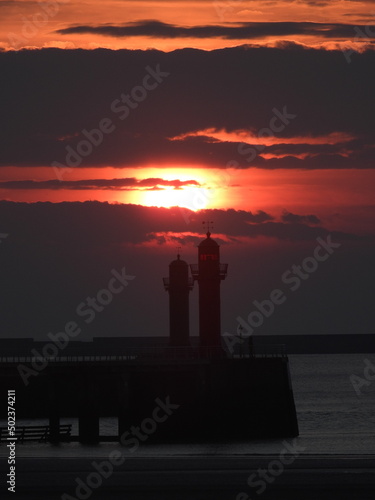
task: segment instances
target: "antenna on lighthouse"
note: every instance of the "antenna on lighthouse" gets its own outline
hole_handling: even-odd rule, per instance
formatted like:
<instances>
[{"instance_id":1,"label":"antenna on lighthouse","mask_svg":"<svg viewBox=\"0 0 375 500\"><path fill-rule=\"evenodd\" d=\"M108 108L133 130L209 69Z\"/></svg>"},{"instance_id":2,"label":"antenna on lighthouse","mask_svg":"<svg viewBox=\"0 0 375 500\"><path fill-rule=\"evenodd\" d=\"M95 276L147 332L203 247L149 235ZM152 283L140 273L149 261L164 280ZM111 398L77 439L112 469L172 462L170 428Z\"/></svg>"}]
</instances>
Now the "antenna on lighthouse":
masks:
<instances>
[{"instance_id":1,"label":"antenna on lighthouse","mask_svg":"<svg viewBox=\"0 0 375 500\"><path fill-rule=\"evenodd\" d=\"M202 224L205 225L206 233L208 238L211 234L210 229L213 229L213 226L214 222L212 221L203 221Z\"/></svg>"}]
</instances>

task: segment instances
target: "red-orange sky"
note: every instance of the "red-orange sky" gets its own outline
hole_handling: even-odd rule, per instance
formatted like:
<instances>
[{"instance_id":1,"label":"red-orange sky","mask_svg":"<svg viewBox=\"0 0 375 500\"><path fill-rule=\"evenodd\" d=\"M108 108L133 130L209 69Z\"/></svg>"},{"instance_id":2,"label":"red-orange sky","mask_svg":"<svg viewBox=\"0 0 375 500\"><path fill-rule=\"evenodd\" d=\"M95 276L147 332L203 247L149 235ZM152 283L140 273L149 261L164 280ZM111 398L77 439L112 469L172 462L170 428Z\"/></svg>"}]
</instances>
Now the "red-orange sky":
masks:
<instances>
[{"instance_id":1,"label":"red-orange sky","mask_svg":"<svg viewBox=\"0 0 375 500\"><path fill-rule=\"evenodd\" d=\"M226 147L231 144L237 147L206 164L207 155L198 153L191 158L183 153L137 158L121 163L121 153L116 160L104 152L99 161L90 157L76 169L64 170L63 177L67 184L52 187L35 181L55 181L59 177L49 165L58 160L56 151L43 160L32 150L17 161L14 155L5 155L0 173L0 194L3 199L25 201L74 201L94 200L162 206L180 205L193 209L201 208L270 209L317 210L328 216L333 199L336 211L345 210L352 205L372 206L373 171L368 169L368 159L359 159L361 146L371 153L371 144L362 144L360 135L354 127L324 126L324 114L336 111L322 108L322 127L305 127L305 133L300 132L300 123L308 118L299 114L297 127L290 131L260 136L260 131L270 122L273 106L288 104L293 113L298 113L298 108L292 109L281 84L278 91L272 89L272 79L278 76L261 68L265 78L264 94L253 98L266 102L262 128L245 119L213 120L211 127L200 127L198 121L184 130L171 126L163 140L182 142L198 139ZM157 49L167 52L188 47L213 51L222 48L243 45L277 47L291 53L289 64L293 67L292 45L339 52L339 72L352 70L353 47L361 52L372 49L375 31L373 27L372 1L247 1L243 0L195 1L83 1L56 0L41 2L19 0L0 4L2 19L0 46L6 51L54 47L62 48ZM61 145L59 157L63 157L65 148L81 137L83 128L90 130L97 123L87 113L54 137L55 143ZM68 181L123 179L132 178L135 182L122 185L107 185L101 190L96 182L82 187L69 185ZM29 77L26 69L25 74L15 78L18 87L13 94L5 82L6 100L19 102L18 97ZM102 89L101 102L87 103L85 110L110 104L115 96L106 82ZM296 85L296 104L302 98L309 100L308 83L295 80L291 74L290 86ZM233 80L250 79L248 89L239 91L245 93L259 92L259 87L251 88L251 72L260 73L255 65L246 75L233 74ZM61 81L61 100L68 99L66 106L71 106L65 75ZM231 106L228 85L215 81L218 90L222 84L227 106ZM143 117L138 113L130 127L138 134ZM258 147L255 158L246 153L246 144ZM332 93L340 82L340 77L335 81L326 81ZM319 165L319 146L328 153ZM39 138L47 133L49 125L45 124L39 129ZM91 100L87 81L81 81L87 90L84 100ZM203 74L199 77L209 82L217 77ZM30 94L30 99L44 99L43 95ZM136 148L147 147L141 138ZM226 64L218 54L216 64ZM57 96L59 81L54 81L55 92ZM183 181L184 185L173 185L173 181ZM348 95L346 99L367 98ZM16 118L22 121L22 108ZM22 142L15 147L26 149ZM46 148L42 140L37 147ZM17 184L11 181L30 181Z\"/></svg>"},{"instance_id":2,"label":"red-orange sky","mask_svg":"<svg viewBox=\"0 0 375 500\"><path fill-rule=\"evenodd\" d=\"M32 0L17 0L12 2L2 1L0 7L2 11L1 44L4 48L39 47L93 48L99 47L137 49L156 48L162 50L171 50L188 46L197 48L210 49L237 45L243 42L242 38L234 38L229 42L219 37L207 37L185 36L183 39L141 34L120 38L92 33L61 35L58 31L73 26L86 26L93 27L109 25L121 26L148 20L154 20L168 24L187 28L201 26L230 25L234 26L238 23L274 23L287 22L332 23L360 25L373 24L372 1L364 0L353 1L339 0L322 1L286 0L264 1L250 0L198 0L194 1L184 0L111 0L104 2L100 0L89 0L78 2L67 0L36 2ZM353 29L353 36L335 36L333 40L327 40L323 28L312 34L300 34L256 36L251 41L263 44L285 39L313 45L321 45L333 46L338 42L352 43L357 34Z\"/></svg>"},{"instance_id":3,"label":"red-orange sky","mask_svg":"<svg viewBox=\"0 0 375 500\"><path fill-rule=\"evenodd\" d=\"M350 105L353 125L325 122L325 114L338 113L333 109L321 109L321 126L315 122L308 126L307 109L298 109L301 100L309 100L309 83L296 57L294 72L302 76L290 75L290 87L295 86L295 102L290 103L284 90L290 69L285 68L282 78L286 81L273 87L271 81L284 71L282 67L269 71L256 66L241 73L241 60L237 65L232 80L249 81L248 87L240 90L248 104L264 103L262 121L251 118L252 108L248 109L249 119L239 116L213 119L210 126L200 126L200 119L182 129L171 124L160 137L169 147L174 140L179 153L160 154L161 144L156 155L134 155L134 161L121 159L122 153L102 154L98 161L91 155L75 169L69 168L60 173L49 165L64 158L66 147L76 147L84 129L90 130L97 124L92 113L100 119L102 106L111 104L116 96L114 89L126 88L127 77L117 85L104 83L98 103L98 82L91 100L90 81L106 78L80 68L82 91L74 98L88 101L85 106L78 104L77 111L83 113L45 142L40 139L54 126L45 123L38 128L38 144L32 147L18 143L15 147L26 151L18 161L15 154L4 155L0 172L0 194L3 199L23 201L76 201L93 200L161 206L179 205L195 210L199 208L271 209L279 213L284 209L309 211L314 210L328 218L331 210L347 212L353 206L362 213L372 204L373 171L369 166L372 145L354 125L357 116ZM0 48L12 52L27 48L30 52L30 62L13 61L8 70L17 73L17 64L22 64L26 72L14 78L16 89L4 87L5 101L19 103L19 92L26 99L36 100L27 113L37 113L46 95L21 90L38 86L37 76L31 78L25 67L32 62L34 49L52 47L71 49L155 49L168 52L187 47L212 51L242 45L276 47L286 54L288 67L293 68L293 53L300 47L317 49L317 58L310 54L316 68L322 72L315 82L328 86L328 93L335 93L344 73L355 69L351 60L354 56L353 47L360 52L372 49L374 36L372 1L247 1L243 0L197 1L84 1L55 0L42 2L19 0L1 3L2 25L0 35ZM270 123L275 107L281 111L285 104L297 117L295 125L271 136L261 131ZM225 93L226 106L239 106L230 94L237 86L215 80L217 75L206 73L194 76L216 87L211 100L220 99L220 87ZM129 134L139 139L134 149L148 149L147 141L142 141L142 120L149 120L146 109L129 118ZM52 83L52 91L69 108L70 84L65 75ZM331 62L318 63L324 56L319 48L339 54L333 61L340 73L334 81L324 70ZM183 147L193 140L211 144L220 154L213 151L184 154ZM14 138L4 139L8 144L26 132L21 124L23 107L9 109L15 120ZM355 94L346 98L366 101L367 86L356 83ZM141 106L154 108L159 93L160 107L165 107L160 89ZM54 153L42 155L34 151L51 147L50 140L55 141ZM101 190L99 182L76 185L83 180L109 181ZM59 112L53 103L49 114L59 120ZM65 59L60 70L70 72L70 63ZM217 53L215 65L228 65ZM263 58L265 64L275 65L273 56ZM252 87L253 73L258 74L260 83ZM330 98L326 94L320 105L328 107ZM46 55L42 68L48 72L49 59ZM119 186L119 179L134 179ZM365 215L362 222L368 230L368 221ZM192 55L187 64L196 65ZM57 179L66 182L52 186ZM182 91L175 99L184 99ZM115 148L122 144L119 136ZM347 88L353 88L353 83L348 81ZM207 155L212 155L207 165Z\"/></svg>"}]
</instances>

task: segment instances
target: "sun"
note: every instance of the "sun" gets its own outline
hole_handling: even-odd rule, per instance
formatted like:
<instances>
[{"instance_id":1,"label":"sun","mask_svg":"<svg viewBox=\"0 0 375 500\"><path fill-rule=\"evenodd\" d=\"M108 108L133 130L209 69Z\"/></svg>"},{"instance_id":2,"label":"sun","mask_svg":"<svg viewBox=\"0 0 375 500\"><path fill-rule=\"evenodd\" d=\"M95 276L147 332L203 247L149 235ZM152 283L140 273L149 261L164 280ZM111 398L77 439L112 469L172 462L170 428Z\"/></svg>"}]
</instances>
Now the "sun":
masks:
<instances>
[{"instance_id":1,"label":"sun","mask_svg":"<svg viewBox=\"0 0 375 500\"><path fill-rule=\"evenodd\" d=\"M142 191L141 195L142 199L141 203L145 206L152 206L168 208L176 206L189 209L195 211L203 209L208 207L210 200L210 198L208 190L200 187L192 186L186 186L177 189L169 186L161 186L156 189Z\"/></svg>"},{"instance_id":2,"label":"sun","mask_svg":"<svg viewBox=\"0 0 375 500\"><path fill-rule=\"evenodd\" d=\"M152 187L142 189L138 194L138 203L147 206L151 206L168 208L176 206L189 209L193 211L204 209L209 207L212 200L209 183L210 175L206 170L201 168L177 167L163 167L165 168L145 167L142 172L142 177L146 178L159 179L158 183Z\"/></svg>"},{"instance_id":3,"label":"sun","mask_svg":"<svg viewBox=\"0 0 375 500\"><path fill-rule=\"evenodd\" d=\"M139 171L135 170L129 173L129 177L137 177L142 183L142 180L150 180L157 181L154 184L142 187L133 193L132 203L136 203L142 205L168 208L176 206L194 211L208 209L219 208L226 204L228 187L232 178L220 169L207 168L203 166L199 167L188 167L184 166L172 167L164 166L162 167L148 166L142 168L142 178L139 177Z\"/></svg>"}]
</instances>

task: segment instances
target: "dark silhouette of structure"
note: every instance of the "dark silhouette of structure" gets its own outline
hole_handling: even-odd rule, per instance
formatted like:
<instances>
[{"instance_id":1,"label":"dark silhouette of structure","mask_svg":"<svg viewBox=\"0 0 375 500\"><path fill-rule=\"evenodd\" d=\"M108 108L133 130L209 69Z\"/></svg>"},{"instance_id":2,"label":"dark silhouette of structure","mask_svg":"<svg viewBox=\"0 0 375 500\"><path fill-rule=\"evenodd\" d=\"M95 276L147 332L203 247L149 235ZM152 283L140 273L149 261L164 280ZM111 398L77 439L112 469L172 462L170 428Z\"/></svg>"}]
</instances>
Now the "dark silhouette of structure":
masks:
<instances>
[{"instance_id":1,"label":"dark silhouette of structure","mask_svg":"<svg viewBox=\"0 0 375 500\"><path fill-rule=\"evenodd\" d=\"M164 279L164 287L169 293L170 317L170 334L169 345L152 346L122 346L117 342L112 345L109 338L104 349L102 342L80 343L80 352L71 341L57 356L44 357L36 353L34 344L28 353L0 357L0 392L12 387L17 393L17 418L48 417L51 441L60 441L61 417L78 417L79 429L78 441L92 443L99 442L99 417L116 415L118 419L118 439L125 445L124 438L137 423L150 421L150 415L154 415L155 401L170 401L178 410L169 416L167 422L159 426L151 439L176 440L289 437L298 435L298 426L290 376L288 358L282 349L253 350L250 355L242 352L240 356L227 352L221 344L220 327L220 284L227 274L227 264L220 264L219 245L213 240L208 229L206 238L198 246L198 264L191 266L193 276L199 285L199 346L189 338L189 293L193 285L188 266L179 256L169 265L169 277ZM23 366L23 381L19 366Z\"/></svg>"},{"instance_id":2,"label":"dark silhouette of structure","mask_svg":"<svg viewBox=\"0 0 375 500\"><path fill-rule=\"evenodd\" d=\"M169 292L169 314L170 336L170 346L190 346L189 331L189 293L193 287L193 281L189 274L189 268L187 263L180 259L179 253L176 260L172 261L169 267L169 277L163 279L165 289Z\"/></svg>"},{"instance_id":3,"label":"dark silhouette of structure","mask_svg":"<svg viewBox=\"0 0 375 500\"><path fill-rule=\"evenodd\" d=\"M228 264L220 264L220 252L218 243L211 238L211 233L207 230L207 238L198 245L198 264L193 264L190 266L194 280L198 280L199 290L199 329L200 343L202 347L221 347L221 320L220 297L220 288L221 280L224 280L227 274Z\"/></svg>"}]
</instances>

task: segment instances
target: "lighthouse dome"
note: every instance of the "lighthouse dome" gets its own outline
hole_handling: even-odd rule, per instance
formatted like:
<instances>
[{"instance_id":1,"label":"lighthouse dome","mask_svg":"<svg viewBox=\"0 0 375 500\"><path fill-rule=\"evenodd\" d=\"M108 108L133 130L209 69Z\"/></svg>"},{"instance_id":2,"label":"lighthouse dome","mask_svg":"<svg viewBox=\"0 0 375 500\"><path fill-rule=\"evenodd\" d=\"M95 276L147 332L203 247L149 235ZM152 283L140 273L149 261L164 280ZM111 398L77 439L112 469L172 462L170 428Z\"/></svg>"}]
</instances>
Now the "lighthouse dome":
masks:
<instances>
[{"instance_id":1,"label":"lighthouse dome","mask_svg":"<svg viewBox=\"0 0 375 500\"><path fill-rule=\"evenodd\" d=\"M201 242L198 246L201 247L212 247L210 248L216 247L214 248L219 247L218 243L214 240L211 237L211 233L209 232L207 232L207 238Z\"/></svg>"},{"instance_id":2,"label":"lighthouse dome","mask_svg":"<svg viewBox=\"0 0 375 500\"><path fill-rule=\"evenodd\" d=\"M170 266L176 267L177 266L181 267L186 266L187 268L188 264L185 261L180 259L180 255L178 255L176 260L172 261L170 264Z\"/></svg>"}]
</instances>

